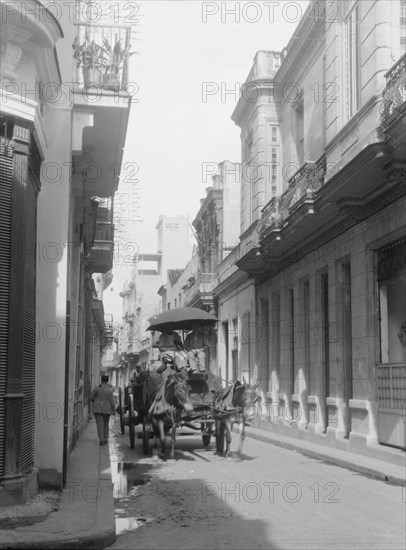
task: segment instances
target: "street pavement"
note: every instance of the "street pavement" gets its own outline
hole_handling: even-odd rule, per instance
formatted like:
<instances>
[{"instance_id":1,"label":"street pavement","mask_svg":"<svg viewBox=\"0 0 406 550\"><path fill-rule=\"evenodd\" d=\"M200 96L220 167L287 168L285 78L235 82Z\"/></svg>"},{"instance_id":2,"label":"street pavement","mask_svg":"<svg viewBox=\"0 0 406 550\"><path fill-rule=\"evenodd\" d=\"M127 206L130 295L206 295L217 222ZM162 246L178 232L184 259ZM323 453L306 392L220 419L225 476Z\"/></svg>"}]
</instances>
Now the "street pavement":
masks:
<instances>
[{"instance_id":1,"label":"street pavement","mask_svg":"<svg viewBox=\"0 0 406 550\"><path fill-rule=\"evenodd\" d=\"M230 460L215 455L213 443L208 449L203 446L200 435L183 428L176 440L176 460L162 460L155 455L144 456L139 442L132 450L128 444L128 434L111 437L110 450L112 469L116 487L117 541L108 548L112 550L139 548L143 550L166 549L187 550L245 549L310 550L333 549L404 550L406 546L405 492L403 487L362 475L357 470L340 467L330 462L247 437L241 454L237 454L238 434L233 434Z\"/></svg>"},{"instance_id":2,"label":"street pavement","mask_svg":"<svg viewBox=\"0 0 406 550\"><path fill-rule=\"evenodd\" d=\"M197 435L177 439L176 461L161 461L155 456L143 457L138 440L134 450L129 448L127 427L125 435L113 433L109 446L99 446L95 422L91 421L84 429L69 460L67 482L58 511L51 513L44 522L0 532L0 548L106 548L160 548L155 544L161 540L163 548L276 548L280 549L301 548L392 548L398 550L405 548L405 507L406 499L404 466L303 442L248 427L243 454L239 456L233 451L230 461L213 454L214 443L206 450ZM131 530L131 517L121 517L114 500L117 484L113 484L112 475L120 467L133 468L132 461L141 471L161 472L154 484L153 478L132 493L136 507L133 524L137 528L125 542L125 533L116 539L116 525L122 531L122 521Z\"/></svg>"}]
</instances>

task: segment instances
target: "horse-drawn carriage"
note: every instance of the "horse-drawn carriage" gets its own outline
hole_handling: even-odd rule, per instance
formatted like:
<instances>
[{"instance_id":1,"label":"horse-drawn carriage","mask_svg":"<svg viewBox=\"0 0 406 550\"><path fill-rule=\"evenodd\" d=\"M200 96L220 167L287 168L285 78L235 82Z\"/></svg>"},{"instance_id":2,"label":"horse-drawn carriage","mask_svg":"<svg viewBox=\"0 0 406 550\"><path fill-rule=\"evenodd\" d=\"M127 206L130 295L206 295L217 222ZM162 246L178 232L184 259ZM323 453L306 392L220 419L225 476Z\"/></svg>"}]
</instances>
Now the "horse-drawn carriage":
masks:
<instances>
[{"instance_id":1,"label":"horse-drawn carriage","mask_svg":"<svg viewBox=\"0 0 406 550\"><path fill-rule=\"evenodd\" d=\"M131 384L123 389L119 388L119 409L121 431L123 435L127 424L129 428L130 446L134 449L135 441L135 427L141 424L142 430L138 432L138 438L142 439L144 455L149 453L149 440L155 436L161 441L161 452L165 453L165 435L172 429L172 440L171 457L173 457L177 427L186 427L200 432L204 446L209 446L212 436L216 435L216 452L228 454L231 438L232 423L237 422L242 425L242 437L246 421L245 412L248 403L255 404L258 400L257 388L238 382L226 388L222 386L221 379L210 373L188 372L176 372L175 364L166 358L159 369L155 372L146 371L138 372ZM182 320L171 321L169 325L175 329L186 329L190 327L191 319L186 317L193 315L194 308L178 308L183 316ZM169 310L175 313L164 312L148 330L161 330L168 325L167 316L176 314L176 310ZM197 309L200 323L208 325L218 320L214 317ZM165 314L165 323L158 322ZM194 317L193 324L197 323Z\"/></svg>"},{"instance_id":2,"label":"horse-drawn carriage","mask_svg":"<svg viewBox=\"0 0 406 550\"><path fill-rule=\"evenodd\" d=\"M119 388L119 408L121 433L125 434L125 425L129 428L130 447L134 449L136 436L136 426L141 425L143 430L138 432L138 438L142 439L144 455L149 452L149 441L154 435L151 413L151 398L149 398L149 383L155 373L146 372L135 377L134 381L123 390ZM213 435L216 418L213 409L213 401L216 385L210 383L214 380L218 384L217 379L209 374L197 373L188 373L185 378L188 386L190 401L193 407L190 411L183 410L176 427L186 427L200 433L204 447L209 446ZM167 414L169 422L171 420Z\"/></svg>"}]
</instances>

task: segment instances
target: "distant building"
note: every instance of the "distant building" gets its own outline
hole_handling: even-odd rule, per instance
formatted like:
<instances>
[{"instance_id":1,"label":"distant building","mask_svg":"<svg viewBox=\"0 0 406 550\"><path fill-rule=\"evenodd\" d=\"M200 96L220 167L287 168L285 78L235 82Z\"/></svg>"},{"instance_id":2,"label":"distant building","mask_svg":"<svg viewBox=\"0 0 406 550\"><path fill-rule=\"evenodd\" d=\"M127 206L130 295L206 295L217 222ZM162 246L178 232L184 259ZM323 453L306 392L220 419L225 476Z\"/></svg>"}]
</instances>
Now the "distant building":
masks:
<instances>
[{"instance_id":1,"label":"distant building","mask_svg":"<svg viewBox=\"0 0 406 550\"><path fill-rule=\"evenodd\" d=\"M136 365L153 366L157 358L156 351L153 347L152 334L146 330L150 324L149 319L161 311L161 299L158 293L159 289L165 284L168 270L175 270L180 266L184 266L191 256L193 248L188 220L183 216L169 217L161 215L156 226L157 232L157 252L135 254L130 283L126 283L120 295L123 299L123 313L118 345L119 358L118 367L127 364L127 379Z\"/></svg>"},{"instance_id":2,"label":"distant building","mask_svg":"<svg viewBox=\"0 0 406 550\"><path fill-rule=\"evenodd\" d=\"M228 161L224 161L218 165L218 173L212 177L212 185L206 189L206 197L201 199L201 206L192 224L194 228L197 241L197 250L183 270L168 270L167 284L160 289L160 294L162 298L162 306L164 310L181 306L197 307L216 314L217 307L213 296L213 289L218 285L218 267L222 261L234 248L238 240L239 231L241 176L241 164ZM213 372L217 372L216 354L217 338L217 332L212 330L210 334L210 350L206 355L207 365Z\"/></svg>"}]
</instances>

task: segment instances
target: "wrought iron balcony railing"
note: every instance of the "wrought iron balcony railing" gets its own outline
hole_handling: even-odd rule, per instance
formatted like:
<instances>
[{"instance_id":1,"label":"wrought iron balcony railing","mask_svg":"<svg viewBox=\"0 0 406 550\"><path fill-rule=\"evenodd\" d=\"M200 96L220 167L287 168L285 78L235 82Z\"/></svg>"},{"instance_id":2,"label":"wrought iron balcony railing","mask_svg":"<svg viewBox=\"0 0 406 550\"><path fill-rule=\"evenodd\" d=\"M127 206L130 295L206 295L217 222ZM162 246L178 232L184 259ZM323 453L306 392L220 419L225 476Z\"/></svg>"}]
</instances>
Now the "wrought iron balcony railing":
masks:
<instances>
[{"instance_id":1,"label":"wrought iron balcony railing","mask_svg":"<svg viewBox=\"0 0 406 550\"><path fill-rule=\"evenodd\" d=\"M113 242L114 240L114 224L110 223L97 222L95 236L95 243L98 241L108 241Z\"/></svg>"},{"instance_id":2,"label":"wrought iron balcony railing","mask_svg":"<svg viewBox=\"0 0 406 550\"><path fill-rule=\"evenodd\" d=\"M104 342L103 342L105 347L111 347L113 344L113 318L112 314L105 314L104 317Z\"/></svg>"},{"instance_id":3,"label":"wrought iron balcony railing","mask_svg":"<svg viewBox=\"0 0 406 550\"><path fill-rule=\"evenodd\" d=\"M260 230L260 234L262 234L270 229L281 229L285 224L287 220L298 207L301 206L306 199L314 199L319 189L323 186L326 172L326 158L324 155L316 162L306 162L289 180L289 184L288 188L281 196L272 198L265 206L262 211L262 217Z\"/></svg>"},{"instance_id":4,"label":"wrought iron balcony railing","mask_svg":"<svg viewBox=\"0 0 406 550\"><path fill-rule=\"evenodd\" d=\"M97 215L95 237L95 241L114 241L114 231L113 216L113 212L111 203L110 199L102 199L99 203L97 210Z\"/></svg>"},{"instance_id":5,"label":"wrought iron balcony railing","mask_svg":"<svg viewBox=\"0 0 406 550\"><path fill-rule=\"evenodd\" d=\"M131 29L128 25L116 24L112 25L106 24L101 25L87 24L75 22L75 39L73 45L73 53L76 66L73 80L83 87L91 84L104 89L125 90L129 81L129 59L133 52L130 51Z\"/></svg>"},{"instance_id":6,"label":"wrought iron balcony railing","mask_svg":"<svg viewBox=\"0 0 406 550\"><path fill-rule=\"evenodd\" d=\"M383 92L383 98L381 116L381 121L384 128L388 127L401 113L404 109L406 104L406 54L404 54L398 61L386 74L386 86Z\"/></svg>"},{"instance_id":7,"label":"wrought iron balcony railing","mask_svg":"<svg viewBox=\"0 0 406 550\"><path fill-rule=\"evenodd\" d=\"M189 304L200 296L205 295L211 293L218 283L217 279L217 275L214 273L198 273L196 277L195 282L184 292L183 300L186 305Z\"/></svg>"}]
</instances>

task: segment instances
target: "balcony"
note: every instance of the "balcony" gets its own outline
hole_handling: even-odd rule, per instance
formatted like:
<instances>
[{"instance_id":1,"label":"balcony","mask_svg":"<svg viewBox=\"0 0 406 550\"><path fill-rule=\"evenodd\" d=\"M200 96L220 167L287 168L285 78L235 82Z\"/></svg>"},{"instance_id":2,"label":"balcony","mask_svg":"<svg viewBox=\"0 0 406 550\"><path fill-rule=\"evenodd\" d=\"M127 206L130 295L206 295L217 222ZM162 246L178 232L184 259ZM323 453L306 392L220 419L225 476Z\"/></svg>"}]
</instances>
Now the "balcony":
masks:
<instances>
[{"instance_id":1,"label":"balcony","mask_svg":"<svg viewBox=\"0 0 406 550\"><path fill-rule=\"evenodd\" d=\"M145 337L141 340L141 351L149 351L149 350L151 346L151 340L149 336Z\"/></svg>"},{"instance_id":2,"label":"balcony","mask_svg":"<svg viewBox=\"0 0 406 550\"><path fill-rule=\"evenodd\" d=\"M198 273L195 280L192 283L185 291L183 297L183 302L186 306L197 307L201 307L212 306L213 302L213 289L218 285L217 276L215 273Z\"/></svg>"},{"instance_id":3,"label":"balcony","mask_svg":"<svg viewBox=\"0 0 406 550\"><path fill-rule=\"evenodd\" d=\"M136 330L134 327L128 327L128 329L126 337L127 341L126 352L126 356L129 360L134 362L134 364L139 360L141 352L141 346L140 341L138 335L135 334Z\"/></svg>"},{"instance_id":4,"label":"balcony","mask_svg":"<svg viewBox=\"0 0 406 550\"><path fill-rule=\"evenodd\" d=\"M383 92L383 98L381 116L381 121L382 127L386 130L402 118L405 120L404 115L406 111L406 54L404 54L398 61L386 74L386 86ZM403 126L403 137L405 130Z\"/></svg>"},{"instance_id":5,"label":"balcony","mask_svg":"<svg viewBox=\"0 0 406 550\"><path fill-rule=\"evenodd\" d=\"M83 186L83 173L87 176L85 190L88 196L95 195L102 197L111 197L118 188L118 175L120 171L132 97L136 92L137 87L129 82L129 59L132 54L129 50L132 30L130 25L114 24L96 25L75 21L72 56L73 82L73 127L72 147L74 174L74 181L79 193Z\"/></svg>"},{"instance_id":6,"label":"balcony","mask_svg":"<svg viewBox=\"0 0 406 550\"><path fill-rule=\"evenodd\" d=\"M90 88L96 88L95 94L103 93L109 90L116 92L127 92L129 68L129 59L133 52L130 52L131 28L127 25L106 25L100 26L86 23L76 22L75 27L75 38L73 47L76 66L74 74L74 82L78 84L80 88L86 88L89 94L93 92Z\"/></svg>"},{"instance_id":7,"label":"balcony","mask_svg":"<svg viewBox=\"0 0 406 550\"><path fill-rule=\"evenodd\" d=\"M103 347L106 347L111 348L113 344L113 318L112 314L105 314L104 317L104 332L103 336L104 338Z\"/></svg>"},{"instance_id":8,"label":"balcony","mask_svg":"<svg viewBox=\"0 0 406 550\"><path fill-rule=\"evenodd\" d=\"M290 178L288 188L281 196L272 198L262 210L262 217L259 231L261 240L272 233L275 241L281 240L281 231L289 224L296 224L300 222L308 216L315 213L314 205L318 199L318 192L323 185L326 171L326 159L324 156L316 162L307 162Z\"/></svg>"},{"instance_id":9,"label":"balcony","mask_svg":"<svg viewBox=\"0 0 406 550\"><path fill-rule=\"evenodd\" d=\"M83 222L82 233L86 255L90 250L93 245L94 247L94 242L96 231L97 218L98 210L98 202L92 199L90 202L90 206L84 208L84 213Z\"/></svg>"},{"instance_id":10,"label":"balcony","mask_svg":"<svg viewBox=\"0 0 406 550\"><path fill-rule=\"evenodd\" d=\"M110 204L106 201L100 203L97 213L97 217L95 235L94 241L87 258L87 262L94 273L100 273L104 274L111 270L113 265L114 239L114 225L112 222L112 211L109 206L100 206L100 204Z\"/></svg>"}]
</instances>

